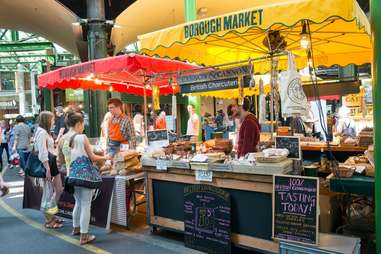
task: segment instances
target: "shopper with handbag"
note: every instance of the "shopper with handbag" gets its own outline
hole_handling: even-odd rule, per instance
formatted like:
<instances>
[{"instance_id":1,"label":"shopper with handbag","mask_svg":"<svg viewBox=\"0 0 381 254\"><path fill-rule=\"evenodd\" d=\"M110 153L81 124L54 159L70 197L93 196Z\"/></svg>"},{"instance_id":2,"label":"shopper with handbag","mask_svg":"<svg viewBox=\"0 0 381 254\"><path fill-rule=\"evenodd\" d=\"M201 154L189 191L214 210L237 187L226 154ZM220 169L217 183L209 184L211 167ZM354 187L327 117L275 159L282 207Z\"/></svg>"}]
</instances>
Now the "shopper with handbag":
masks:
<instances>
[{"instance_id":1,"label":"shopper with handbag","mask_svg":"<svg viewBox=\"0 0 381 254\"><path fill-rule=\"evenodd\" d=\"M39 116L38 127L35 133L34 138L34 144L32 154L28 157L27 168L33 168L29 165L35 164L31 161L34 154L38 154L38 159L42 165L42 167L39 167L43 169L45 177L45 181L53 183L52 184L56 202L57 204L63 191L62 181L57 167L53 136L52 138L51 131L54 124L54 114L48 111L42 111ZM44 211L45 215L45 227L50 228L57 229L63 227L63 222L56 217ZM44 184L43 193L50 191L45 188L49 184ZM31 172L26 170L28 175L37 176L29 173ZM37 167L33 167L35 170Z\"/></svg>"},{"instance_id":2,"label":"shopper with handbag","mask_svg":"<svg viewBox=\"0 0 381 254\"><path fill-rule=\"evenodd\" d=\"M95 189L100 187L102 180L99 172L92 163L94 161L106 160L106 157L95 155L88 139L83 133L85 127L84 118L80 113L72 112L67 114L65 121L70 131L65 135L60 143L59 150L59 159L60 163L68 165L68 179L64 184L74 186L74 190L75 206L73 212L73 230L72 235L80 235L80 244L83 245L91 242L95 240L95 236L88 233L89 225L90 221L91 205Z\"/></svg>"}]
</instances>

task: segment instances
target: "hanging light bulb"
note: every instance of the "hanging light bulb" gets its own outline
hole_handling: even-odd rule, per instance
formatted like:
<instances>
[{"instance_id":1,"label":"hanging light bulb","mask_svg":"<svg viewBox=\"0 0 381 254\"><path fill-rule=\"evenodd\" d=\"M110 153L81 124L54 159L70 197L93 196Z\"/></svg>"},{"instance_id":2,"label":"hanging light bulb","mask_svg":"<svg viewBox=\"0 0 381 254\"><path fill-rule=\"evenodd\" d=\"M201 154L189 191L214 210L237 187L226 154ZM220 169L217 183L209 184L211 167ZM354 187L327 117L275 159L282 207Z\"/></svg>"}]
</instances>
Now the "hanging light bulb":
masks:
<instances>
[{"instance_id":1,"label":"hanging light bulb","mask_svg":"<svg viewBox=\"0 0 381 254\"><path fill-rule=\"evenodd\" d=\"M113 86L110 86L109 88L109 92L113 92Z\"/></svg>"},{"instance_id":2,"label":"hanging light bulb","mask_svg":"<svg viewBox=\"0 0 381 254\"><path fill-rule=\"evenodd\" d=\"M307 32L307 25L305 21L302 21L302 31L300 35L300 46L305 49L308 49L310 46L309 36Z\"/></svg>"}]
</instances>

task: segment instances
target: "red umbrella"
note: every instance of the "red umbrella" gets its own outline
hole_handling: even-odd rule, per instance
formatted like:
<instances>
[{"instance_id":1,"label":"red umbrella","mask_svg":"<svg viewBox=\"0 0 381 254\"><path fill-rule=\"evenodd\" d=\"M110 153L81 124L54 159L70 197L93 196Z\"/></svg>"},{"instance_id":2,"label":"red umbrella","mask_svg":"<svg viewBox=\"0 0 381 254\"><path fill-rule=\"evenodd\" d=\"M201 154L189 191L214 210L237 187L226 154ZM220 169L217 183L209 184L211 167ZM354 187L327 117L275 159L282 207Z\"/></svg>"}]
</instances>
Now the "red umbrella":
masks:
<instances>
[{"instance_id":1,"label":"red umbrella","mask_svg":"<svg viewBox=\"0 0 381 254\"><path fill-rule=\"evenodd\" d=\"M166 75L165 73L192 69L197 68L197 66L177 61L144 56L140 55L131 54L94 60L62 68L42 74L38 76L38 84L39 88L45 88L52 89L56 88L65 89L69 88L76 89L106 90L139 95L144 95L144 86L147 82L147 78L154 76L149 83L159 86L161 95L176 94L179 90L179 86L171 86L176 83L176 79L175 75ZM147 95L151 97L152 91L151 87L147 87ZM161 73L163 75L156 75Z\"/></svg>"}]
</instances>

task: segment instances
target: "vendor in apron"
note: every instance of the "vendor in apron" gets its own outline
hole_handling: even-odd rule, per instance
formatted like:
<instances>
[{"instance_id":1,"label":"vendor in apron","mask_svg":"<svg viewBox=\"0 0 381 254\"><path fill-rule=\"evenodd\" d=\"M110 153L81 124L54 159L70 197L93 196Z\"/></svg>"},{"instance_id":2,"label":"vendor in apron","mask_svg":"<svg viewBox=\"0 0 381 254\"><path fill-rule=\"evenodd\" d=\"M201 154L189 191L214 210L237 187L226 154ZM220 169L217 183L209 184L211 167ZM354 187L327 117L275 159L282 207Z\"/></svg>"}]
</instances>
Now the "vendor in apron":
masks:
<instances>
[{"instance_id":1,"label":"vendor in apron","mask_svg":"<svg viewBox=\"0 0 381 254\"><path fill-rule=\"evenodd\" d=\"M123 113L122 108L123 102L119 99L115 98L111 98L107 103L109 112L113 115L112 116L108 125L108 136L107 153L113 157L117 153L119 152L120 148L122 144L128 145L129 149L136 149L136 140L135 131L132 119Z\"/></svg>"}]
</instances>

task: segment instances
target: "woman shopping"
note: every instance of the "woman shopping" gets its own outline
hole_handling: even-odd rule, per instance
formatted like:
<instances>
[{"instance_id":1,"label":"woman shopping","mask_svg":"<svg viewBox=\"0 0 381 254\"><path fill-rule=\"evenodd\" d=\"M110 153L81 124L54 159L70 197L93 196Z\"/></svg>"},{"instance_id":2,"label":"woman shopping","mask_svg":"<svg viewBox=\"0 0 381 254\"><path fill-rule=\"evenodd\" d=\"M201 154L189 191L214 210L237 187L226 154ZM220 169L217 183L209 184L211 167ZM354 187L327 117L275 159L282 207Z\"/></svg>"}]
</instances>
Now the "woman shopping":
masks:
<instances>
[{"instance_id":1,"label":"woman shopping","mask_svg":"<svg viewBox=\"0 0 381 254\"><path fill-rule=\"evenodd\" d=\"M38 154L38 158L42 163L46 171L46 176L45 181L48 181L52 183L53 191L55 195L55 200L57 204L63 191L62 181L57 167L53 136L52 138L51 131L53 127L54 121L54 117L53 113L46 111L42 111L39 116L38 127L35 133L34 140L34 151ZM57 229L63 227L63 222L56 217L45 212L45 227L50 228ZM47 188L48 184L44 184L44 188L43 191L44 193L48 192Z\"/></svg>"},{"instance_id":2,"label":"woman shopping","mask_svg":"<svg viewBox=\"0 0 381 254\"><path fill-rule=\"evenodd\" d=\"M105 160L106 158L102 156L98 156L93 153L92 148L88 139L83 133L85 127L83 115L75 112L69 112L66 117L65 122L70 131L63 137L59 147L59 159L60 163L65 164L68 170L69 182L74 174L72 174L75 170L79 175L83 169L83 171L88 170L88 165L83 164L90 159L90 163L96 161ZM87 188L74 184L74 190L75 206L73 212L73 228L72 235L80 235L80 244L83 245L91 242L95 240L95 236L88 233L90 220L91 204L95 190L92 188ZM87 172L83 172L84 175Z\"/></svg>"}]
</instances>

